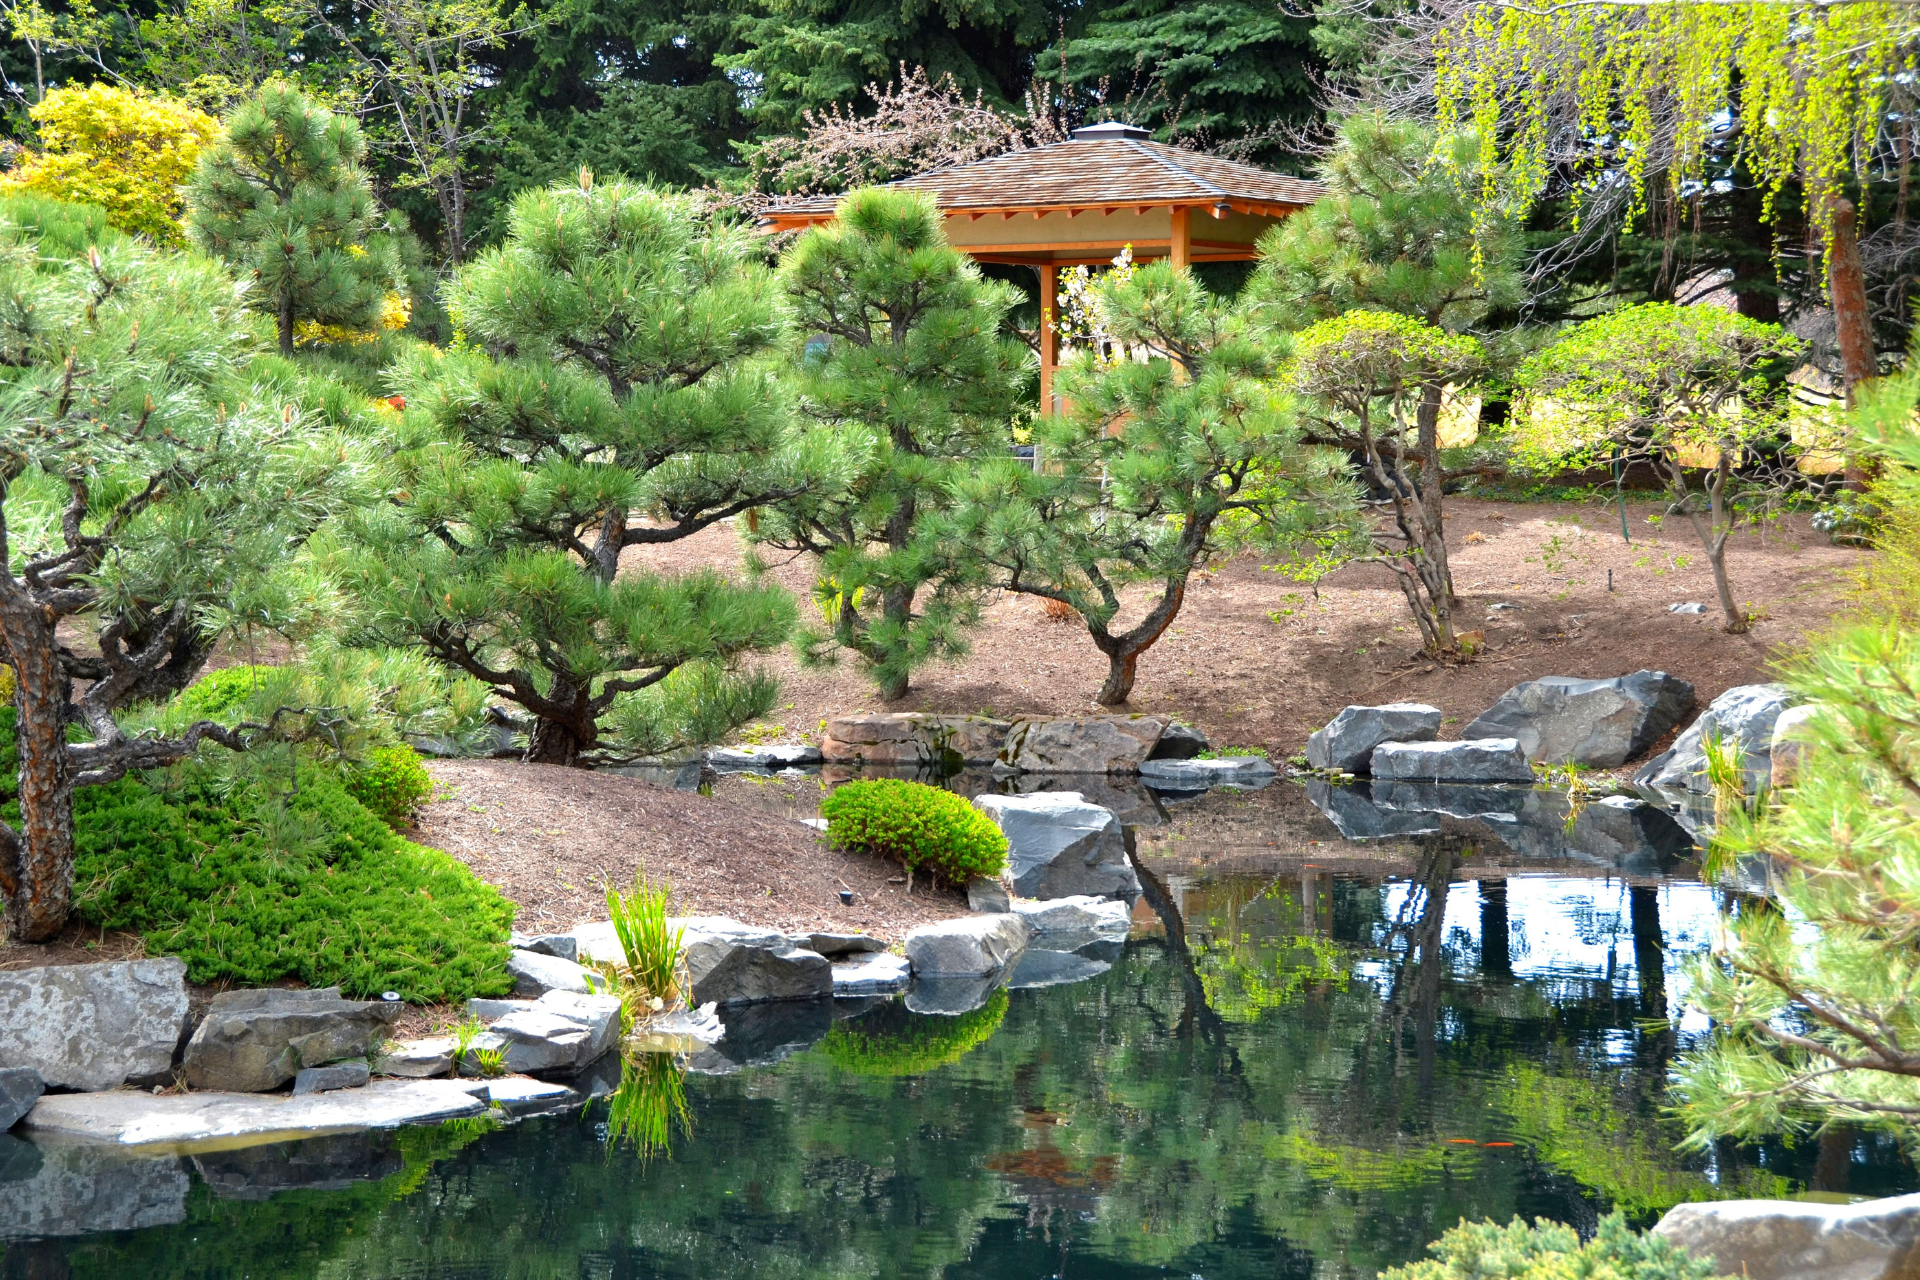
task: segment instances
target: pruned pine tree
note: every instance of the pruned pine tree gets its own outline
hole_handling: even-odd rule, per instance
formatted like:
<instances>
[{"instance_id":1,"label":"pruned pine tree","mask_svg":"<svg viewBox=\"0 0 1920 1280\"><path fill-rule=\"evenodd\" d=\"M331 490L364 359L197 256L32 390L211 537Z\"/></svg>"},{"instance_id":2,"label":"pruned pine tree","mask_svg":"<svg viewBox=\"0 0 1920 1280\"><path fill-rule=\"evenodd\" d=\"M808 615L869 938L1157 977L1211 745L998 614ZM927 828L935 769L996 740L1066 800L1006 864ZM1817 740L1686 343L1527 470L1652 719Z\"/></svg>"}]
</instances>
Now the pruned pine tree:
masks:
<instances>
[{"instance_id":1,"label":"pruned pine tree","mask_svg":"<svg viewBox=\"0 0 1920 1280\"><path fill-rule=\"evenodd\" d=\"M802 632L802 658L825 663L841 648L860 655L886 700L906 695L912 670L930 659L965 653L967 629L977 618L981 569L944 537L943 518L954 502L953 483L982 462L1008 456L1015 399L1032 370L1025 345L1002 336L1002 320L1019 297L1013 287L984 280L967 257L947 244L932 197L908 190L868 188L845 198L832 223L809 230L790 248L781 267L801 351L796 372L800 410L832 457L836 483L779 503L762 516L754 536L761 544L819 556L817 599L825 627Z\"/></svg>"},{"instance_id":2,"label":"pruned pine tree","mask_svg":"<svg viewBox=\"0 0 1920 1280\"><path fill-rule=\"evenodd\" d=\"M1430 387L1470 383L1483 369L1484 357L1479 343L1469 336L1452 334L1408 316L1357 309L1314 325L1297 336L1286 376L1292 387L1306 398L1312 437L1337 445L1359 459L1370 486L1384 494L1391 516L1373 531L1374 557L1394 571L1429 654L1453 654L1460 649L1453 625L1454 603L1437 479L1433 469L1432 429L1420 411Z\"/></svg>"},{"instance_id":3,"label":"pruned pine tree","mask_svg":"<svg viewBox=\"0 0 1920 1280\"><path fill-rule=\"evenodd\" d=\"M754 360L781 336L778 288L748 231L700 221L689 202L626 183L595 184L585 171L579 181L518 197L505 244L471 261L447 290L448 310L471 346L418 355L396 373L416 438L400 453L392 506L362 520L333 563L365 608L356 626L363 642L413 646L482 681L531 716L529 760L578 767L655 752L685 741L711 741L766 710L775 691L770 677L735 671L739 659L783 643L793 623L793 602L779 588L737 585L712 572L670 578L621 561L624 551L677 541L766 502L799 496L815 481L808 443L796 433L771 370Z\"/></svg>"},{"instance_id":4,"label":"pruned pine tree","mask_svg":"<svg viewBox=\"0 0 1920 1280\"><path fill-rule=\"evenodd\" d=\"M1354 502L1343 459L1334 451L1306 446L1291 399L1272 387L1274 356L1237 311L1208 294L1189 274L1163 261L1104 277L1093 289L1103 329L1118 350L1107 355L1084 348L1061 373L1068 413L1039 420L1034 431L1045 467L1007 458L981 466L959 483L964 501L955 518L956 537L993 571L1000 588L1068 604L1078 613L1109 667L1095 700L1110 707L1128 702L1141 658L1176 622L1193 572L1253 545L1273 554L1322 554L1355 538ZM1122 592L1144 584L1144 600L1123 602Z\"/></svg>"},{"instance_id":5,"label":"pruned pine tree","mask_svg":"<svg viewBox=\"0 0 1920 1280\"><path fill-rule=\"evenodd\" d=\"M297 377L257 361L272 339L246 305L244 292L217 262L156 252L118 237L73 260L48 259L31 233L8 226L0 250L0 634L16 682L20 828L0 824L0 885L11 939L38 942L54 936L66 921L71 897L74 790L185 758L204 740L241 750L265 735L297 736L302 714L236 727L202 721L163 732L128 732L127 708L182 688L205 662L209 634L244 620L272 624L298 606L290 569L302 539L358 491L368 469L362 447L302 412Z\"/></svg>"},{"instance_id":6,"label":"pruned pine tree","mask_svg":"<svg viewBox=\"0 0 1920 1280\"><path fill-rule=\"evenodd\" d=\"M290 85L271 82L235 109L226 124L226 135L202 153L187 192L189 238L196 248L225 260L253 284L253 304L276 320L281 352L291 353L300 322L365 329L374 327L400 273L391 249L379 235L380 218L362 162L367 150L357 123L315 104Z\"/></svg>"},{"instance_id":7,"label":"pruned pine tree","mask_svg":"<svg viewBox=\"0 0 1920 1280\"><path fill-rule=\"evenodd\" d=\"M1736 601L1724 561L1728 539L1742 517L1735 468L1745 468L1748 487L1757 492L1797 477L1762 474L1766 464L1756 447L1786 435L1784 396L1778 394L1778 382L1805 345L1783 329L1713 307L1645 304L1613 311L1576 326L1520 366L1515 382L1526 392L1517 433L1517 457L1535 471L1577 469L1609 461L1650 463L1698 537L1711 567L1726 631L1738 634L1748 630L1747 613Z\"/></svg>"}]
</instances>

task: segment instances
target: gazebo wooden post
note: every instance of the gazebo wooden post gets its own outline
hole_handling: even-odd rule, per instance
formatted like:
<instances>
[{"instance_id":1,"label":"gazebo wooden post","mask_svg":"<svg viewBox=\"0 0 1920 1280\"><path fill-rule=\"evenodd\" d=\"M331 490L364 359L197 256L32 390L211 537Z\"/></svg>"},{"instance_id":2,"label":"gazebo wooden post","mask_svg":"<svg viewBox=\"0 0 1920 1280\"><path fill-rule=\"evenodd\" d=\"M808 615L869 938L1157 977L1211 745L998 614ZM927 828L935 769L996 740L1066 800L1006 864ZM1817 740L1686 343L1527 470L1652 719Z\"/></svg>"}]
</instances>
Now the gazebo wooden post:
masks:
<instances>
[{"instance_id":1,"label":"gazebo wooden post","mask_svg":"<svg viewBox=\"0 0 1920 1280\"><path fill-rule=\"evenodd\" d=\"M1040 278L1040 322L1039 345L1040 380L1040 407L1043 416L1050 416L1054 412L1053 389L1054 375L1058 360L1058 318L1057 314L1058 266L1047 261L1036 268Z\"/></svg>"},{"instance_id":2,"label":"gazebo wooden post","mask_svg":"<svg viewBox=\"0 0 1920 1280\"><path fill-rule=\"evenodd\" d=\"M1184 206L1175 206L1170 210L1171 232L1170 254L1173 267L1177 270L1189 267L1191 254L1190 209Z\"/></svg>"}]
</instances>

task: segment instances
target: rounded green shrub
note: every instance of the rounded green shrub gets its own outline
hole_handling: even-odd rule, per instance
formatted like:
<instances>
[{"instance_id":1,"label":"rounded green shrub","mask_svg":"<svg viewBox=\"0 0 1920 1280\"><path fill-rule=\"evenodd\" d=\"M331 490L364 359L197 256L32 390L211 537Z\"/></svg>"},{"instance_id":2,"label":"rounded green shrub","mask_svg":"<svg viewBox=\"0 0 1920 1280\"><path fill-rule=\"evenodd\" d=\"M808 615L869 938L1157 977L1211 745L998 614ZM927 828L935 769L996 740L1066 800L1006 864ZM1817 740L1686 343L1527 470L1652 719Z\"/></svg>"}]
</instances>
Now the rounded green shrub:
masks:
<instances>
[{"instance_id":1,"label":"rounded green shrub","mask_svg":"<svg viewBox=\"0 0 1920 1280\"><path fill-rule=\"evenodd\" d=\"M346 783L349 793L396 831L403 831L410 822L414 809L432 793L433 781L417 752L408 745L375 748L367 752L364 759L348 768Z\"/></svg>"},{"instance_id":2,"label":"rounded green shrub","mask_svg":"<svg viewBox=\"0 0 1920 1280\"><path fill-rule=\"evenodd\" d=\"M207 672L176 696L177 705L194 718L226 722L231 718L230 714L247 702L257 688L277 670L269 665L238 665Z\"/></svg>"},{"instance_id":3,"label":"rounded green shrub","mask_svg":"<svg viewBox=\"0 0 1920 1280\"><path fill-rule=\"evenodd\" d=\"M1717 1274L1711 1261L1696 1259L1664 1238L1634 1232L1618 1211L1600 1221L1595 1238L1583 1244L1574 1228L1538 1218L1531 1226L1517 1217L1505 1227L1489 1222L1462 1222L1428 1247L1436 1259L1388 1269L1380 1280L1617 1280L1711 1280Z\"/></svg>"},{"instance_id":4,"label":"rounded green shrub","mask_svg":"<svg viewBox=\"0 0 1920 1280\"><path fill-rule=\"evenodd\" d=\"M991 1037L1000 1028L1010 1000L1004 988L995 990L982 1007L956 1017L913 1014L896 1005L886 1006L854 1021L837 1023L821 1042L820 1051L844 1071L861 1075L887 1077L923 1074L956 1061Z\"/></svg>"},{"instance_id":5,"label":"rounded green shrub","mask_svg":"<svg viewBox=\"0 0 1920 1280\"><path fill-rule=\"evenodd\" d=\"M873 854L901 862L911 876L923 867L950 883L964 883L973 876L995 876L1004 868L1008 841L991 819L962 797L937 787L896 779L851 781L835 790L822 805L821 812L828 822L827 836L839 847Z\"/></svg>"}]
</instances>

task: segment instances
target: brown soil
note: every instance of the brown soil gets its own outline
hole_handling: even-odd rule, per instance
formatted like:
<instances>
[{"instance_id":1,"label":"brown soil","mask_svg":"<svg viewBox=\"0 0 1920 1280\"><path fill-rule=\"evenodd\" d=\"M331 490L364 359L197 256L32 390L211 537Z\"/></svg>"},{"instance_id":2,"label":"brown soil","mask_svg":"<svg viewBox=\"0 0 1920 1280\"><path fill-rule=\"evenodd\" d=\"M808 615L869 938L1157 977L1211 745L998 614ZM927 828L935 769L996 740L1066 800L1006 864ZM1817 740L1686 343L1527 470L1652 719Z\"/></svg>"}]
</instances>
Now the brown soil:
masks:
<instances>
[{"instance_id":1,"label":"brown soil","mask_svg":"<svg viewBox=\"0 0 1920 1280\"><path fill-rule=\"evenodd\" d=\"M1832 615L1863 552L1832 547L1800 517L1786 517L1764 532L1742 531L1729 543L1728 563L1737 598L1760 616L1744 636L1725 633L1704 556L1689 526L1676 516L1650 526L1661 505L1628 501L1632 545L1622 541L1618 511L1610 506L1455 500L1448 500L1449 548L1463 605L1456 626L1485 631L1487 652L1466 665L1439 665L1421 657L1403 598L1384 567L1349 566L1311 590L1242 556L1196 578L1177 624L1143 659L1129 710L1166 712L1204 729L1217 746L1259 745L1280 757L1300 750L1307 735L1347 704L1414 699L1442 707L1449 737L1514 683L1551 674L1597 679L1651 666L1692 681L1701 706L1732 685L1769 679L1769 663ZM771 718L790 737L817 741L823 717L854 710L1085 714L1103 711L1093 701L1106 665L1080 625L1047 620L1039 600L1003 594L989 600L969 657L916 671L910 693L897 704L882 704L856 660L825 670L801 670L785 651L768 660L785 681L784 702ZM718 526L681 543L630 554L630 562L680 572L707 565L737 572L740 552L731 527ZM806 599L812 566L804 558L774 565L770 576ZM1670 615L1669 603L1704 602L1704 616Z\"/></svg>"},{"instance_id":2,"label":"brown soil","mask_svg":"<svg viewBox=\"0 0 1920 1280\"><path fill-rule=\"evenodd\" d=\"M856 931L896 940L915 925L964 913L965 901L953 892L932 892L922 882L909 897L894 864L828 849L806 825L718 798L671 790L619 775L505 761L437 761L429 766L439 786L413 838L458 857L520 906L516 927L527 932L570 929L578 923L606 918L605 887L628 888L639 870L672 883L676 913L726 916L790 932L821 930ZM838 892L851 889L853 905L842 905Z\"/></svg>"}]
</instances>

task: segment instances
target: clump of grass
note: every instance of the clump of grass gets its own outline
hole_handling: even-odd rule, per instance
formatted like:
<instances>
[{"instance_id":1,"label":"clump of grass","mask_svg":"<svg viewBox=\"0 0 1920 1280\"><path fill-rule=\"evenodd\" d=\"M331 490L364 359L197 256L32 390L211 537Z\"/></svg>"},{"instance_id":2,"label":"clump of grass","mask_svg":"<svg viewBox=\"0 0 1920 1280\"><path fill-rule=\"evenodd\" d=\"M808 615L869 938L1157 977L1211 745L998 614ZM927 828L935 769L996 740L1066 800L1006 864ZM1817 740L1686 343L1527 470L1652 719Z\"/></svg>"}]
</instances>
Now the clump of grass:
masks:
<instances>
[{"instance_id":1,"label":"clump of grass","mask_svg":"<svg viewBox=\"0 0 1920 1280\"><path fill-rule=\"evenodd\" d=\"M609 887L606 898L610 916L625 959L629 979L649 996L668 1003L675 998L684 930L668 923L672 887L667 883L649 881L643 868L636 872L633 888L626 896Z\"/></svg>"},{"instance_id":2,"label":"clump of grass","mask_svg":"<svg viewBox=\"0 0 1920 1280\"><path fill-rule=\"evenodd\" d=\"M672 1054L646 1053L623 1058L621 1084L610 1097L607 1127L609 1148L623 1141L632 1146L644 1161L669 1151L676 1127L683 1135L691 1132L691 1118L684 1091L684 1069Z\"/></svg>"},{"instance_id":3,"label":"clump of grass","mask_svg":"<svg viewBox=\"0 0 1920 1280\"><path fill-rule=\"evenodd\" d=\"M484 1048L475 1051L474 1055L480 1075L486 1078L496 1078L505 1074L504 1050L496 1048Z\"/></svg>"}]
</instances>

